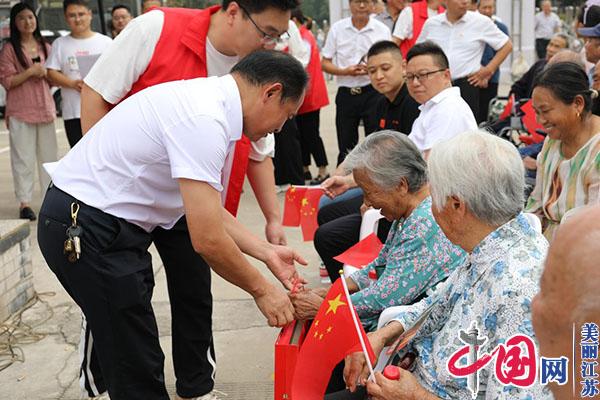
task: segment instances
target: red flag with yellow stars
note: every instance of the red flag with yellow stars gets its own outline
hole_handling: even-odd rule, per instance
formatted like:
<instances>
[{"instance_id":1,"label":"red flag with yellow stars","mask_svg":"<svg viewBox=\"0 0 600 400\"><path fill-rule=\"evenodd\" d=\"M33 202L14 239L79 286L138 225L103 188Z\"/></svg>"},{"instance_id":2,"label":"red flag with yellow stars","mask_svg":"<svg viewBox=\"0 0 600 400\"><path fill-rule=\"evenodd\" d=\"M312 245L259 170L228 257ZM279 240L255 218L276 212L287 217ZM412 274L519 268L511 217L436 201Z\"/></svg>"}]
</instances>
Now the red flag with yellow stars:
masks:
<instances>
[{"instance_id":1,"label":"red flag with yellow stars","mask_svg":"<svg viewBox=\"0 0 600 400\"><path fill-rule=\"evenodd\" d=\"M358 327L354 324L351 312L357 313L353 308L351 311L340 277L332 286L322 304L300 349L295 368L292 384L292 400L312 400L323 399L333 369L349 353L360 349L360 342L358 328L364 339L370 358L374 361L374 355L361 323L357 316Z\"/></svg>"},{"instance_id":2,"label":"red flag with yellow stars","mask_svg":"<svg viewBox=\"0 0 600 400\"><path fill-rule=\"evenodd\" d=\"M300 215L301 205L303 199L306 191L307 191L307 187L302 187L290 186L286 192L285 196L284 209L283 219L282 224L284 226L299 226L301 221Z\"/></svg>"},{"instance_id":3,"label":"red flag with yellow stars","mask_svg":"<svg viewBox=\"0 0 600 400\"><path fill-rule=\"evenodd\" d=\"M319 201L324 192L322 188L319 187L315 188L309 188L305 191L303 199L301 200L300 217L300 225L302 229L303 239L305 241L312 241L314 238L314 234L318 227L317 216Z\"/></svg>"}]
</instances>

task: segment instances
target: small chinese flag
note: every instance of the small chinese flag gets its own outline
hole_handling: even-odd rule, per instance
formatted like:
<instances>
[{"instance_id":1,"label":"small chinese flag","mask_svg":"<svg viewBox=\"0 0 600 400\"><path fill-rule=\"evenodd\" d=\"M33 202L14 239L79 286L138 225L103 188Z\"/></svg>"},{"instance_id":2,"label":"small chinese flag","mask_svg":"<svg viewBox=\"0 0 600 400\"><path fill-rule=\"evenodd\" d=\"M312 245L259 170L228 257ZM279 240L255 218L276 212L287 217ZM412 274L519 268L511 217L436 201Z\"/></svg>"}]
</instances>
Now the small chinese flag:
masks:
<instances>
[{"instance_id":1,"label":"small chinese flag","mask_svg":"<svg viewBox=\"0 0 600 400\"><path fill-rule=\"evenodd\" d=\"M323 194L323 189L319 187L315 188L307 188L303 198L301 201L300 216L300 224L302 231L304 241L312 241L314 238L314 234L318 227L317 217L318 207L320 199Z\"/></svg>"},{"instance_id":2,"label":"small chinese flag","mask_svg":"<svg viewBox=\"0 0 600 400\"><path fill-rule=\"evenodd\" d=\"M334 257L334 259L340 262L357 268L361 268L373 261L376 258L383 247L383 245L375 233L374 232L338 256Z\"/></svg>"},{"instance_id":3,"label":"small chinese flag","mask_svg":"<svg viewBox=\"0 0 600 400\"><path fill-rule=\"evenodd\" d=\"M307 187L302 187L290 186L286 192L285 196L284 209L283 219L282 224L284 226L300 226L300 212L302 201L307 190Z\"/></svg>"},{"instance_id":4,"label":"small chinese flag","mask_svg":"<svg viewBox=\"0 0 600 400\"><path fill-rule=\"evenodd\" d=\"M360 349L359 333L362 336L371 360L375 358L366 335L355 311L349 307L349 302L345 294L341 279L340 277L331 287L316 316L298 355L292 382L292 400L301 400L323 399L333 369L346 355ZM352 311L356 317L357 324L353 322Z\"/></svg>"}]
</instances>

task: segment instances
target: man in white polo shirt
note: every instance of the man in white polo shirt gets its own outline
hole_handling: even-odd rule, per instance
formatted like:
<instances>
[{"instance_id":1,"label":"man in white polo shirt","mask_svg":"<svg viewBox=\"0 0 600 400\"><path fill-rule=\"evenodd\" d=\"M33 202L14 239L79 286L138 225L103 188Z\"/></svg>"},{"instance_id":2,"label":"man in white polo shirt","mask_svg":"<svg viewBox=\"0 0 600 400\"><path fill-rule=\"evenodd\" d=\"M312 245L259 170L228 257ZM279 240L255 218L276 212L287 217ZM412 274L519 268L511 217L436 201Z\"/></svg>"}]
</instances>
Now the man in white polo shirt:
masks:
<instances>
[{"instance_id":1,"label":"man in white polo shirt","mask_svg":"<svg viewBox=\"0 0 600 400\"><path fill-rule=\"evenodd\" d=\"M407 63L405 77L409 93L420 105L420 114L413 124L412 130L409 137L426 158L430 150L437 142L449 139L463 132L476 129L477 125L473 114L467 103L461 98L459 88L453 87L451 82L448 59L441 48L432 42L425 42L414 45L407 55Z\"/></svg>"},{"instance_id":2,"label":"man in white polo shirt","mask_svg":"<svg viewBox=\"0 0 600 400\"><path fill-rule=\"evenodd\" d=\"M288 289L297 277L294 261L306 262L290 248L270 244L255 237L222 207L221 197L223 171L235 142L241 138L242 132L254 142L270 132L278 132L286 121L294 115L302 103L308 78L302 65L286 53L271 51L259 51L247 56L234 67L230 75L172 82L154 86L135 94L118 105L96 124L74 149L56 164L48 167L53 182L46 195L39 214L38 239L43 256L66 290L81 308L92 330L94 346L111 399L169 399L164 383L163 364L164 357L159 344L157 327L151 305L153 274L150 255L147 250L152 240L150 232L158 226L169 230L185 213L193 247L221 277L249 292L271 326L281 326L293 320L293 308L286 294L272 284L243 257L242 252L262 261Z\"/></svg>"},{"instance_id":3,"label":"man in white polo shirt","mask_svg":"<svg viewBox=\"0 0 600 400\"><path fill-rule=\"evenodd\" d=\"M387 26L374 18L370 18L370 14L373 4L372 0L349 0L351 17L342 19L331 26L326 43L322 50L322 70L337 77L338 91L336 97L336 127L339 150L337 164L341 164L348 152L352 150L358 142L358 129L360 121L363 121L366 136L377 129L377 122L374 117L374 106L380 96L372 87L366 69L366 56L369 49L376 42L391 39L391 33Z\"/></svg>"},{"instance_id":4,"label":"man in white polo shirt","mask_svg":"<svg viewBox=\"0 0 600 400\"><path fill-rule=\"evenodd\" d=\"M427 20L417 41L419 43L429 40L441 47L449 61L451 77L454 85L460 88L461 95L470 106L474 115L479 115L479 88L486 88L491 77L512 50L512 44L508 36L499 29L490 18L475 12L468 11L469 0L446 0L447 9L445 13L432 17ZM481 61L486 44L498 52L486 66L481 66Z\"/></svg>"},{"instance_id":5,"label":"man in white polo shirt","mask_svg":"<svg viewBox=\"0 0 600 400\"><path fill-rule=\"evenodd\" d=\"M552 4L550 0L545 0L540 3L541 11L535 15L535 46L538 59L544 59L546 56L546 48L555 33L560 32L562 23L558 15L552 12Z\"/></svg>"}]
</instances>

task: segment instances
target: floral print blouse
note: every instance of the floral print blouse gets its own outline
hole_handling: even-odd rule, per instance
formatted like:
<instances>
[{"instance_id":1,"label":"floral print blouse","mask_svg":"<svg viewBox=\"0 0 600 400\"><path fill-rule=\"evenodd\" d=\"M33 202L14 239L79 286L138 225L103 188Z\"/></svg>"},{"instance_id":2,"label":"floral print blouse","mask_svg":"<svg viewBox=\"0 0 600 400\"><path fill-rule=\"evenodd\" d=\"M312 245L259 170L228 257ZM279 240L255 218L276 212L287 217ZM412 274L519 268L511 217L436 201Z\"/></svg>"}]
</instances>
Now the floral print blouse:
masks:
<instances>
[{"instance_id":1,"label":"floral print blouse","mask_svg":"<svg viewBox=\"0 0 600 400\"><path fill-rule=\"evenodd\" d=\"M532 228L521 213L514 219L494 231L478 244L469 257L469 262L455 270L445 282L438 287L433 295L412 306L404 307L396 319L406 328L411 327L425 309L437 301L430 316L424 323L409 346L418 354L413 372L418 380L427 390L444 399L471 399L471 393L467 387L467 378L454 378L449 373L447 367L448 360L456 351L466 345L458 337L459 330L468 330L473 320L479 326L479 336L488 336L488 341L480 350L480 356L484 353L491 353L496 346L516 334L525 334L535 339L531 321L531 300L538 290L538 283L548 246L546 239ZM539 400L552 398L548 389L537 382L531 387L524 389L513 386L504 386L494 377L495 359L479 371L479 390L477 399L520 399Z\"/></svg>"},{"instance_id":2,"label":"floral print blouse","mask_svg":"<svg viewBox=\"0 0 600 400\"><path fill-rule=\"evenodd\" d=\"M466 253L459 247L454 245L448 240L435 220L431 211L432 202L431 197L427 197L413 211L407 219L393 222L385 244L376 259L364 268L354 273L351 277L361 289L350 296L364 327L368 331L376 329L380 313L388 307L413 303L419 296L442 280L446 279L450 272L466 261ZM385 268L377 280L369 279L369 271L384 264Z\"/></svg>"}]
</instances>

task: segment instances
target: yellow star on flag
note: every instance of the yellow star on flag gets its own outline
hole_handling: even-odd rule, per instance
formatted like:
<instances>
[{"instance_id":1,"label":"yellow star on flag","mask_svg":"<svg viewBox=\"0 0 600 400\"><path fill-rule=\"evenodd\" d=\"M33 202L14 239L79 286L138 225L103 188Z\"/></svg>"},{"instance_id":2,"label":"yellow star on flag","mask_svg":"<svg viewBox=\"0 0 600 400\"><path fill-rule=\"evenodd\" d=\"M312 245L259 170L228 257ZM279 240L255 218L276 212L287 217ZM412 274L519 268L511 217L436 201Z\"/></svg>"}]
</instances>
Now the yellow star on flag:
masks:
<instances>
[{"instance_id":1,"label":"yellow star on flag","mask_svg":"<svg viewBox=\"0 0 600 400\"><path fill-rule=\"evenodd\" d=\"M326 316L329 312L333 312L335 315L338 307L347 304L340 300L341 294L338 294L336 298L332 300L328 300L329 306L328 310L326 312Z\"/></svg>"},{"instance_id":2,"label":"yellow star on flag","mask_svg":"<svg viewBox=\"0 0 600 400\"><path fill-rule=\"evenodd\" d=\"M307 198L303 198L301 202L302 206L304 206L308 205L308 200Z\"/></svg>"}]
</instances>

